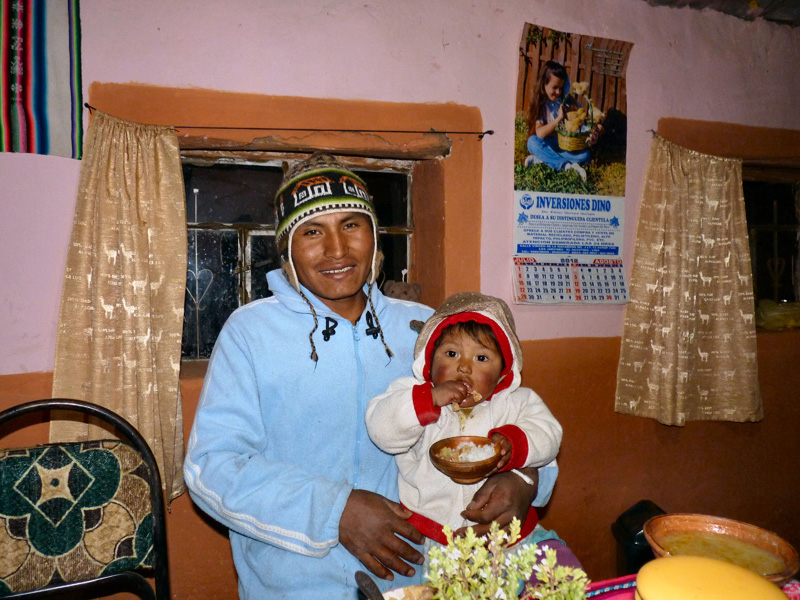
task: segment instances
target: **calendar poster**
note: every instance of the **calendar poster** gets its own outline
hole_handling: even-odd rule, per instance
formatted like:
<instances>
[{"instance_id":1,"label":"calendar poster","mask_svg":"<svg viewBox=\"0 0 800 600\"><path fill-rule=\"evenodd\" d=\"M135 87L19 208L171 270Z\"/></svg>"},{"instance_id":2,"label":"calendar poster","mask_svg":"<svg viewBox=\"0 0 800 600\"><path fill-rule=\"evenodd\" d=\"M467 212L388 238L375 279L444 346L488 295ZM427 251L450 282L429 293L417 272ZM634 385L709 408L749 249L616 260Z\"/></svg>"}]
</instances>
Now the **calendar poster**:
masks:
<instances>
[{"instance_id":1,"label":"calendar poster","mask_svg":"<svg viewBox=\"0 0 800 600\"><path fill-rule=\"evenodd\" d=\"M626 176L627 112L626 71L632 43L563 31L526 23L520 42L515 124L514 181L514 243L512 273L513 295L517 303L626 303L628 299L622 248Z\"/></svg>"},{"instance_id":2,"label":"calendar poster","mask_svg":"<svg viewBox=\"0 0 800 600\"><path fill-rule=\"evenodd\" d=\"M582 196L578 195L526 192L515 192L517 203L517 220L514 232L514 294L516 303L623 303L629 300L622 258L622 249L624 214L624 199L619 197Z\"/></svg>"}]
</instances>

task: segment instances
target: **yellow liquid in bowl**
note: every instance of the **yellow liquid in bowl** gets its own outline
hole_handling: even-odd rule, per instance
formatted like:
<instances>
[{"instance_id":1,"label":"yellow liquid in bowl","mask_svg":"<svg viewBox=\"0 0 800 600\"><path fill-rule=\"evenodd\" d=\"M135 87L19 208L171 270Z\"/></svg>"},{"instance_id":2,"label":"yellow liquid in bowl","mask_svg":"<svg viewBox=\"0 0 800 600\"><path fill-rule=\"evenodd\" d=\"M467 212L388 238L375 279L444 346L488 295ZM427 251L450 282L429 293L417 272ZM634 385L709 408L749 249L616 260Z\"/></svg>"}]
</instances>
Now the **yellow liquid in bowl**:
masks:
<instances>
[{"instance_id":1,"label":"yellow liquid in bowl","mask_svg":"<svg viewBox=\"0 0 800 600\"><path fill-rule=\"evenodd\" d=\"M659 542L666 551L673 555L701 556L720 560L746 568L762 576L781 572L785 567L782 560L773 553L731 536L709 532L684 532L665 535Z\"/></svg>"}]
</instances>

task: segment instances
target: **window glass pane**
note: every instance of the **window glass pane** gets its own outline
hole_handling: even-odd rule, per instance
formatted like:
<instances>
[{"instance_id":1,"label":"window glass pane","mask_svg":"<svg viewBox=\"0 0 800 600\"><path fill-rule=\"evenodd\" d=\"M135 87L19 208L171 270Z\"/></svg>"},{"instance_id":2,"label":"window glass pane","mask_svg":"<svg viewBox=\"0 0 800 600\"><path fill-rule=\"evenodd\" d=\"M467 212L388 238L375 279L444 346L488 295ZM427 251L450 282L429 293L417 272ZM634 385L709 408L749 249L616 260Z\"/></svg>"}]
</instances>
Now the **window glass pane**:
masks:
<instances>
[{"instance_id":1,"label":"window glass pane","mask_svg":"<svg viewBox=\"0 0 800 600\"><path fill-rule=\"evenodd\" d=\"M381 281L385 280L404 281L402 271L408 268L408 251L409 237L405 235L396 235L382 234L380 237L381 247L384 254L384 261L382 269L383 274Z\"/></svg>"},{"instance_id":2,"label":"window glass pane","mask_svg":"<svg viewBox=\"0 0 800 600\"><path fill-rule=\"evenodd\" d=\"M237 287L238 279L234 272L238 262L238 235L236 231L226 230L199 230L190 228L188 232L188 258L187 277L184 312L185 316L182 345L182 356L193 358L208 358L222 326L229 315L239 304Z\"/></svg>"},{"instance_id":3,"label":"window glass pane","mask_svg":"<svg viewBox=\"0 0 800 600\"><path fill-rule=\"evenodd\" d=\"M187 203L187 223L256 223L272 225L274 220L274 198L282 179L282 169L276 166L216 165L205 167L193 165L184 165L184 175Z\"/></svg>"},{"instance_id":4,"label":"window glass pane","mask_svg":"<svg viewBox=\"0 0 800 600\"><path fill-rule=\"evenodd\" d=\"M744 181L743 186L748 227L759 225L793 225L798 223L795 207L793 187L792 183L770 183L754 181Z\"/></svg>"},{"instance_id":5,"label":"window glass pane","mask_svg":"<svg viewBox=\"0 0 800 600\"><path fill-rule=\"evenodd\" d=\"M274 235L254 234L250 234L250 299L253 300L271 296L272 294L267 285L267 274L269 271L280 267L280 262L275 246Z\"/></svg>"},{"instance_id":6,"label":"window glass pane","mask_svg":"<svg viewBox=\"0 0 800 600\"><path fill-rule=\"evenodd\" d=\"M408 176L400 173L372 172L357 171L358 175L365 181L376 208L379 226L384 227L410 227L410 222L408 199Z\"/></svg>"},{"instance_id":7,"label":"window glass pane","mask_svg":"<svg viewBox=\"0 0 800 600\"><path fill-rule=\"evenodd\" d=\"M743 187L750 243L751 263L753 274L754 292L757 300L772 300L776 302L795 302L799 300L794 275L798 259L798 237L799 233L794 184L790 182L766 182L752 180L743 182Z\"/></svg>"},{"instance_id":8,"label":"window glass pane","mask_svg":"<svg viewBox=\"0 0 800 600\"><path fill-rule=\"evenodd\" d=\"M798 240L797 233L793 231L777 231L773 232L757 231L755 244L751 244L753 256L752 265L754 273L756 299L771 299L777 302L793 302L797 300L792 282L792 268L796 263L798 255Z\"/></svg>"}]
</instances>

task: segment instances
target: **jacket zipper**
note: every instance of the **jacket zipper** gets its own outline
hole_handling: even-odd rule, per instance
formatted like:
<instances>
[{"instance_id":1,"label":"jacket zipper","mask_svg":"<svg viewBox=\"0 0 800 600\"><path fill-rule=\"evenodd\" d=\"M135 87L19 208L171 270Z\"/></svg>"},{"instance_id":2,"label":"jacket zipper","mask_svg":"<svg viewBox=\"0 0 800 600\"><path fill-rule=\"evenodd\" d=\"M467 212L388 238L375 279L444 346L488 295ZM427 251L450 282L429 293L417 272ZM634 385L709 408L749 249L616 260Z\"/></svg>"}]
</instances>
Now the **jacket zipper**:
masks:
<instances>
[{"instance_id":1,"label":"jacket zipper","mask_svg":"<svg viewBox=\"0 0 800 600\"><path fill-rule=\"evenodd\" d=\"M363 421L365 412L363 405L364 387L363 364L361 353L361 348L359 343L361 338L358 328L360 320L354 325L351 324L353 334L354 354L356 359L358 383L357 387L356 422L355 433L356 431L354 450L354 462L353 481L354 489L358 489L359 483L360 451L361 441L361 432L360 421Z\"/></svg>"}]
</instances>

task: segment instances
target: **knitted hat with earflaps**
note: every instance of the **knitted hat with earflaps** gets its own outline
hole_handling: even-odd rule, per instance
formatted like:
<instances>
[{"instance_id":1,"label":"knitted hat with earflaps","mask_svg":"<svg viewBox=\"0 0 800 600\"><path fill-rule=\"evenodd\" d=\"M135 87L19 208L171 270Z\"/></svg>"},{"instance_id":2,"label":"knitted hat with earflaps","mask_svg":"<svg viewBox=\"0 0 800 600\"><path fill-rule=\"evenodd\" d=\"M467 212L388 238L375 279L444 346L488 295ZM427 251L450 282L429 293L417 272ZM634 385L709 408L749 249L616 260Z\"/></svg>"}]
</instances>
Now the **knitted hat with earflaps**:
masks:
<instances>
[{"instance_id":1,"label":"knitted hat with earflaps","mask_svg":"<svg viewBox=\"0 0 800 600\"><path fill-rule=\"evenodd\" d=\"M383 257L378 248L378 236L376 212L365 183L360 177L345 167L329 154L316 153L307 159L296 164L287 170L276 196L276 210L275 217L277 249L280 255L283 269L292 286L299 291L300 289L291 253L294 232L299 225L312 218L322 214L338 212L356 212L365 214L370 218L374 240L373 260L367 284L373 284L377 279Z\"/></svg>"},{"instance_id":2,"label":"knitted hat with earflaps","mask_svg":"<svg viewBox=\"0 0 800 600\"><path fill-rule=\"evenodd\" d=\"M365 183L361 178L336 160L333 156L323 153L315 153L310 157L285 170L284 178L276 195L275 207L276 245L281 258L282 268L290 283L310 306L315 325L309 336L312 349L311 358L316 362L318 358L313 338L318 324L315 310L301 289L292 257L292 240L297 227L308 220L323 214L341 212L355 212L365 214L370 218L374 242L371 268L366 282L369 287L368 302L379 329L381 338L388 355L393 356L385 341L371 297L372 287L378 277L383 257L379 249L376 212Z\"/></svg>"}]
</instances>

